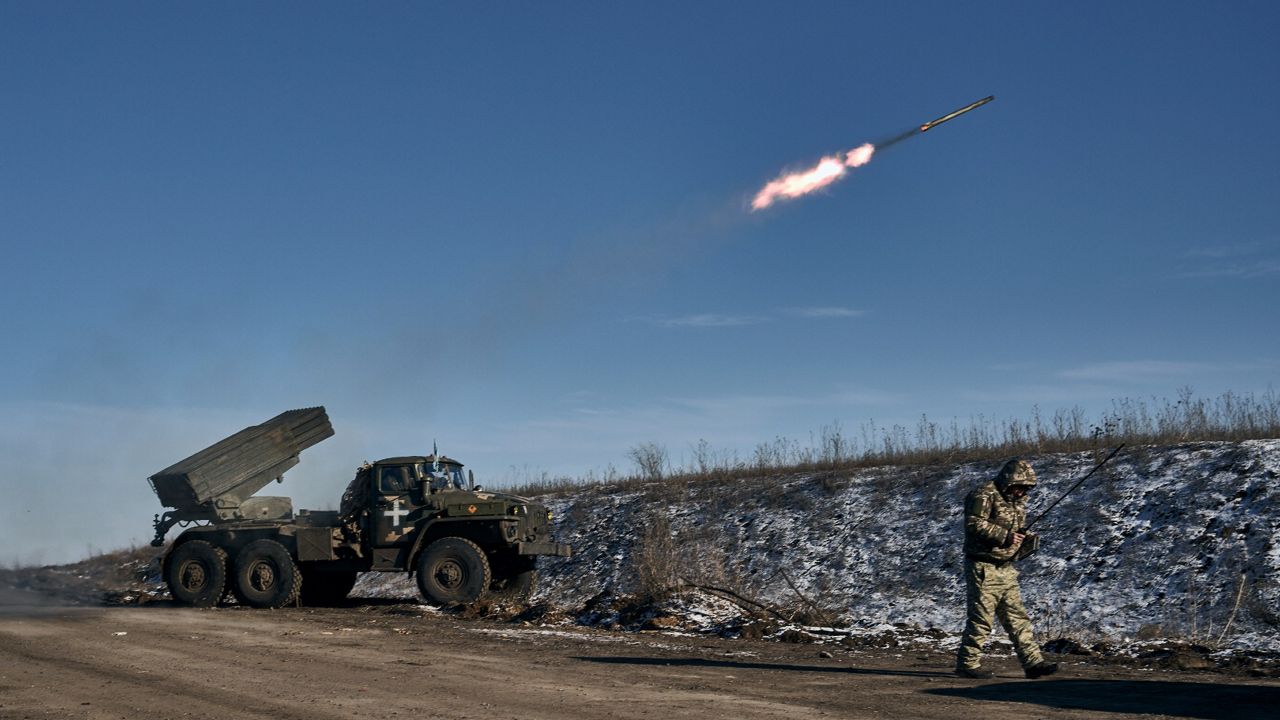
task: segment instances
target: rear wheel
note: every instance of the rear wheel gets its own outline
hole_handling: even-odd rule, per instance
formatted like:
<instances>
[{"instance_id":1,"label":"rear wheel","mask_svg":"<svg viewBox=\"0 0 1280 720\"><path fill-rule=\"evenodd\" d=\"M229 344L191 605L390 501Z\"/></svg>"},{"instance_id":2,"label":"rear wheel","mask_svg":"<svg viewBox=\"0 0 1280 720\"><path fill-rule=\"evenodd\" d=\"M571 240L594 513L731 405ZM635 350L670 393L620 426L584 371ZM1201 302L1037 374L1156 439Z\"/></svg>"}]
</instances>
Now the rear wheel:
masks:
<instances>
[{"instance_id":1,"label":"rear wheel","mask_svg":"<svg viewBox=\"0 0 1280 720\"><path fill-rule=\"evenodd\" d=\"M417 583L424 598L434 604L470 603L480 598L489 587L491 579L490 566L482 550L474 543L463 538L447 537L434 542L421 553L417 566Z\"/></svg>"},{"instance_id":2,"label":"rear wheel","mask_svg":"<svg viewBox=\"0 0 1280 720\"><path fill-rule=\"evenodd\" d=\"M340 604L352 590L357 578L356 570L330 568L323 564L303 563L300 567L303 580L300 595L300 602L307 606L330 606Z\"/></svg>"},{"instance_id":3,"label":"rear wheel","mask_svg":"<svg viewBox=\"0 0 1280 720\"><path fill-rule=\"evenodd\" d=\"M193 540L181 544L170 553L166 563L165 578L172 596L176 601L199 607L214 607L223 595L226 583L226 551L204 540Z\"/></svg>"},{"instance_id":4,"label":"rear wheel","mask_svg":"<svg viewBox=\"0 0 1280 720\"><path fill-rule=\"evenodd\" d=\"M243 604L260 608L276 608L296 604L303 583L301 573L286 549L275 540L261 539L250 543L240 550L235 559L235 579L233 590L238 601Z\"/></svg>"}]
</instances>

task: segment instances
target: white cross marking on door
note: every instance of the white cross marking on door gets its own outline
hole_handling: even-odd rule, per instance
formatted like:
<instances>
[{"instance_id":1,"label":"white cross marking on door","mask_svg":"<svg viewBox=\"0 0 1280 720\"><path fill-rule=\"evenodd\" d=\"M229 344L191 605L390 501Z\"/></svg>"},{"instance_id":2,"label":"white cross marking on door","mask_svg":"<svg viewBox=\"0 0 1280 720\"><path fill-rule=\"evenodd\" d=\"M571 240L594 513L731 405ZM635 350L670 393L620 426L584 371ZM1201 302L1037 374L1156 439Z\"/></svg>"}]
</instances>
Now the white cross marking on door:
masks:
<instances>
[{"instance_id":1,"label":"white cross marking on door","mask_svg":"<svg viewBox=\"0 0 1280 720\"><path fill-rule=\"evenodd\" d=\"M393 509L391 510L384 511L384 515L392 518L394 527L399 527L401 518L410 514L409 510L400 508L400 504L401 500L397 498L393 503Z\"/></svg>"}]
</instances>

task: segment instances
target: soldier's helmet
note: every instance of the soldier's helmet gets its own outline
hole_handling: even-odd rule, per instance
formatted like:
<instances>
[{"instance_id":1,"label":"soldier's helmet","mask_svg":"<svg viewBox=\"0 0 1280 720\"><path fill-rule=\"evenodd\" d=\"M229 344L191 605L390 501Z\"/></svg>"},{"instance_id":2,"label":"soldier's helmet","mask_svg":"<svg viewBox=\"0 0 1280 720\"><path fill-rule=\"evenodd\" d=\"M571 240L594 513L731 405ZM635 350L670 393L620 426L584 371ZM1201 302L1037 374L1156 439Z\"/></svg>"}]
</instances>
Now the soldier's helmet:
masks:
<instances>
[{"instance_id":1,"label":"soldier's helmet","mask_svg":"<svg viewBox=\"0 0 1280 720\"><path fill-rule=\"evenodd\" d=\"M995 478L995 483L1001 492L1011 486L1018 485L1032 487L1036 486L1036 474L1029 463L1019 458L1014 458L1006 463Z\"/></svg>"}]
</instances>

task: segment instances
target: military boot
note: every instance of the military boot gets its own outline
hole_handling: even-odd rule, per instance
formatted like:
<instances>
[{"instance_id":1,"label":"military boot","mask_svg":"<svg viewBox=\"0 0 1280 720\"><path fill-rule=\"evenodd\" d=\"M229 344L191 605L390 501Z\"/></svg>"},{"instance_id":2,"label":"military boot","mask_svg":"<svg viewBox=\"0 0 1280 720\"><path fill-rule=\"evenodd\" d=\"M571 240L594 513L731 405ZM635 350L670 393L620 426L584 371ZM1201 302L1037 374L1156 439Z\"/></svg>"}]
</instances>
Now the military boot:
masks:
<instances>
[{"instance_id":1,"label":"military boot","mask_svg":"<svg viewBox=\"0 0 1280 720\"><path fill-rule=\"evenodd\" d=\"M986 670L980 667L973 668L957 667L955 673L958 677L972 679L992 679L994 675L993 671Z\"/></svg>"},{"instance_id":2,"label":"military boot","mask_svg":"<svg viewBox=\"0 0 1280 720\"><path fill-rule=\"evenodd\" d=\"M1029 679L1035 679L1054 674L1058 669L1058 664L1041 661L1033 665L1024 668L1025 677Z\"/></svg>"}]
</instances>

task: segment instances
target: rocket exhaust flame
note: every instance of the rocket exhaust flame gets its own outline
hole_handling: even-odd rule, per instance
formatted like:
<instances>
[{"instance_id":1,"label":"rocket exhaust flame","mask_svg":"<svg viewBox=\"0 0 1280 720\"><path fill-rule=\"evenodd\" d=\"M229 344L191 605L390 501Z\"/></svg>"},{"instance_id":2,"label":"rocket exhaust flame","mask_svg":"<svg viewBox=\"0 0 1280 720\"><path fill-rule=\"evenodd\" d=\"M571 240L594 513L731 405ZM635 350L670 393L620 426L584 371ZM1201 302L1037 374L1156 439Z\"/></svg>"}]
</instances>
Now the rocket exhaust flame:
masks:
<instances>
[{"instance_id":1,"label":"rocket exhaust flame","mask_svg":"<svg viewBox=\"0 0 1280 720\"><path fill-rule=\"evenodd\" d=\"M813 167L808 170L786 174L770 182L758 192L751 204L752 210L757 211L768 207L779 199L789 199L805 195L827 186L846 175L848 169L862 166L869 162L875 150L875 146L867 143L845 153L824 157Z\"/></svg>"},{"instance_id":2,"label":"rocket exhaust flame","mask_svg":"<svg viewBox=\"0 0 1280 720\"><path fill-rule=\"evenodd\" d=\"M994 100L994 96L989 96L955 111L876 144L867 143L847 152L824 157L814 166L807 170L784 174L767 184L756 194L751 203L752 212L765 209L781 199L792 199L806 195L828 186L845 176L849 169L866 165L877 150L882 150L921 133Z\"/></svg>"}]
</instances>

